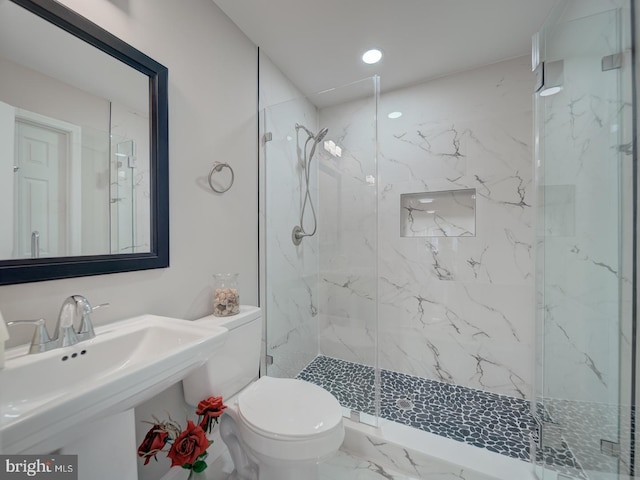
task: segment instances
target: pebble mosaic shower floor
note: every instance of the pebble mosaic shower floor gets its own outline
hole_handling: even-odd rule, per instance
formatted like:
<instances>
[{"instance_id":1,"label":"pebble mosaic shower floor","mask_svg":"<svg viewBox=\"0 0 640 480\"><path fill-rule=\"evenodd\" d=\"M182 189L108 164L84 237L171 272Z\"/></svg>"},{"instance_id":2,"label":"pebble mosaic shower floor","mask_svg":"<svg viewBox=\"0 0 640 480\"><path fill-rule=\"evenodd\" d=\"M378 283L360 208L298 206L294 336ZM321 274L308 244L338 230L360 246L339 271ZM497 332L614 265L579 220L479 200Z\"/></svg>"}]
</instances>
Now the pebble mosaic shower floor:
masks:
<instances>
[{"instance_id":1,"label":"pebble mosaic shower floor","mask_svg":"<svg viewBox=\"0 0 640 480\"><path fill-rule=\"evenodd\" d=\"M531 413L529 401L385 370L381 370L381 417L392 421L511 457L526 461L530 458L530 438L537 438L537 425ZM331 392L339 401L343 407L374 415L374 371L372 367L323 356L318 356L298 374L298 378L314 383ZM561 451L546 450L538 453L548 467L580 477L580 467L568 448Z\"/></svg>"}]
</instances>

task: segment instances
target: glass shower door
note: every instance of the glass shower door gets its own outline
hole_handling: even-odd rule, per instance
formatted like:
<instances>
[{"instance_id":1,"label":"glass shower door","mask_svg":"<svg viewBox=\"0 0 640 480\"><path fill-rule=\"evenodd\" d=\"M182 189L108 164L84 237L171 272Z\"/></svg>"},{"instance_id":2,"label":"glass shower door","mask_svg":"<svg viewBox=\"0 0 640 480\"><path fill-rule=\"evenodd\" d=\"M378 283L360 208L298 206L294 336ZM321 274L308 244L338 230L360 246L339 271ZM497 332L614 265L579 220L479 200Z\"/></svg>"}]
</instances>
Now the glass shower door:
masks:
<instances>
[{"instance_id":1,"label":"glass shower door","mask_svg":"<svg viewBox=\"0 0 640 480\"><path fill-rule=\"evenodd\" d=\"M539 216L537 226L537 296L538 358L537 413L541 423L541 434L537 448L538 476L545 479L617 479L633 475L631 439L632 337L631 276L633 232L631 214L634 202L632 190L632 137L631 61L629 43L630 19L628 2L595 2L565 1L559 3L539 35L539 54L544 66L544 83L536 94L537 153L536 164Z\"/></svg>"},{"instance_id":2,"label":"glass shower door","mask_svg":"<svg viewBox=\"0 0 640 480\"><path fill-rule=\"evenodd\" d=\"M302 152L307 136L305 130L295 129L296 125L303 125L311 132L318 132L316 108L307 99L296 99L266 108L261 114L263 149L263 161L261 166L264 189L262 197L264 248L261 253L265 272L263 283L264 295L263 312L266 323L266 336L267 372L269 376L293 378L318 355L318 235L306 237L296 246L291 239L294 226L299 226L302 206L306 193L306 180ZM316 210L318 206L317 177L318 159L314 157L309 173L309 196L307 200ZM310 231L314 222L308 205L304 226ZM311 152L307 143L307 153Z\"/></svg>"},{"instance_id":3,"label":"glass shower door","mask_svg":"<svg viewBox=\"0 0 640 480\"><path fill-rule=\"evenodd\" d=\"M110 172L111 178L110 187L111 253L136 253L135 224L135 144L134 140L124 138L111 134L111 147L112 155Z\"/></svg>"},{"instance_id":4,"label":"glass shower door","mask_svg":"<svg viewBox=\"0 0 640 480\"><path fill-rule=\"evenodd\" d=\"M377 210L376 118L378 82L377 76L327 91L312 97L296 99L267 107L261 113L262 169L263 255L265 275L263 279L266 337L267 373L272 376L297 377L320 385L336 396L343 407L345 415L367 423L377 423L379 386L377 360ZM294 228L300 228L304 236L296 241Z\"/></svg>"}]
</instances>

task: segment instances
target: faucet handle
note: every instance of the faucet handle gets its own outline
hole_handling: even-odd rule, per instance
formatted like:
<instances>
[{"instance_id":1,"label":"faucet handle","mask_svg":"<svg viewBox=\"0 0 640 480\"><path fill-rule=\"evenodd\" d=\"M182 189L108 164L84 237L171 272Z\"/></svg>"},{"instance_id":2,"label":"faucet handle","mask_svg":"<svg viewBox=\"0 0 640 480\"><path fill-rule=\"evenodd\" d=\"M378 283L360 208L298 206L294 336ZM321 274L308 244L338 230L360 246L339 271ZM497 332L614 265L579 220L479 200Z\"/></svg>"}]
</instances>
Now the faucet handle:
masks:
<instances>
[{"instance_id":1,"label":"faucet handle","mask_svg":"<svg viewBox=\"0 0 640 480\"><path fill-rule=\"evenodd\" d=\"M32 338L29 353L38 353L46 351L49 347L51 340L48 333L45 320L42 318L35 320L26 320L10 321L6 324L11 327L16 326L32 325L36 327Z\"/></svg>"},{"instance_id":2,"label":"faucet handle","mask_svg":"<svg viewBox=\"0 0 640 480\"><path fill-rule=\"evenodd\" d=\"M74 328L74 323L77 313L77 303L75 298L71 296L64 301L59 314L56 329L55 338L61 347L65 347L73 345L79 341Z\"/></svg>"},{"instance_id":3,"label":"faucet handle","mask_svg":"<svg viewBox=\"0 0 640 480\"><path fill-rule=\"evenodd\" d=\"M90 316L90 313L98 309L110 307L110 303L106 303L100 304L94 307L91 306L86 298L79 296L75 297L80 297L79 301L84 302L83 309L80 326L77 332L79 335L86 334L86 338L93 338L95 335L92 323Z\"/></svg>"}]
</instances>

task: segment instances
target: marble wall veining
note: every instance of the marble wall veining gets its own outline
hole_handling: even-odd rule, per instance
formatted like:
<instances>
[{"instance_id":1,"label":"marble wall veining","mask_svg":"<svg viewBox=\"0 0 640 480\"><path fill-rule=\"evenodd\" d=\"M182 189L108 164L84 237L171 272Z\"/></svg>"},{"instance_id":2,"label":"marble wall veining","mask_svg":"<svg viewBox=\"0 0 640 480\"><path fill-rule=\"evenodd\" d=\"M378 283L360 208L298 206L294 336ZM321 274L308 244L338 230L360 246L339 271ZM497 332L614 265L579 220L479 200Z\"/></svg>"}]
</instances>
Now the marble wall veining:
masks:
<instances>
[{"instance_id":1,"label":"marble wall veining","mask_svg":"<svg viewBox=\"0 0 640 480\"><path fill-rule=\"evenodd\" d=\"M368 324L350 305L355 301L371 307L377 297L379 360L381 368L528 399L532 389L533 328L532 263L533 226L532 105L533 80L528 57L522 57L428 82L382 95L378 107L377 204L342 221L344 235L355 234L349 249L338 252L326 262L332 264L362 256L372 243L360 225L377 215L377 283L355 269L330 285L333 293L320 299L320 312L332 310L339 314L321 318L321 353L365 364L361 349L344 347L355 346L376 333L361 329ZM460 189L476 189L475 235L406 238L401 235L401 194L448 191ZM367 128L372 118L357 113L358 101L350 104L320 110L320 121L341 132L341 145L368 145L373 141ZM350 177L364 184L369 173L358 168L366 157L355 158L350 162L340 159L342 170L352 168ZM365 202L363 195L353 196L342 202ZM388 119L389 112L403 112L400 118ZM321 224L329 222L321 208Z\"/></svg>"}]
</instances>

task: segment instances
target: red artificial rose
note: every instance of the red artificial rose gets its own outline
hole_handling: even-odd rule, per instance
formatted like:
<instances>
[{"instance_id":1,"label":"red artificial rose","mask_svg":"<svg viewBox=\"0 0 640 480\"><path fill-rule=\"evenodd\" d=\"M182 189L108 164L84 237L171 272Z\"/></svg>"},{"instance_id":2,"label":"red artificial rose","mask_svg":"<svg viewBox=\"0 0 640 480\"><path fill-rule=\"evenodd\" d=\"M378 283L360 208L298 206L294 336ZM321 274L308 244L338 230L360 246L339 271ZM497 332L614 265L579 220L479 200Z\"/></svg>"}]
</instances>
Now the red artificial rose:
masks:
<instances>
[{"instance_id":1,"label":"red artificial rose","mask_svg":"<svg viewBox=\"0 0 640 480\"><path fill-rule=\"evenodd\" d=\"M160 452L166 443L169 435L167 431L159 424L154 424L152 428L147 433L144 439L138 448L138 456L145 458L144 465L147 465L151 458L156 456L156 454Z\"/></svg>"},{"instance_id":2,"label":"red artificial rose","mask_svg":"<svg viewBox=\"0 0 640 480\"><path fill-rule=\"evenodd\" d=\"M196 461L199 456L206 452L209 446L209 442L204 431L199 425L195 425L192 421L188 421L187 427L174 441L167 455L172 461L171 466L182 466L187 463L192 464Z\"/></svg>"},{"instance_id":3,"label":"red artificial rose","mask_svg":"<svg viewBox=\"0 0 640 480\"><path fill-rule=\"evenodd\" d=\"M203 417L200 423L201 428L206 432L210 432L214 421L217 423L217 419L224 413L223 410L228 407L223 404L223 396L217 397L210 397L199 402L195 413L198 415Z\"/></svg>"}]
</instances>

